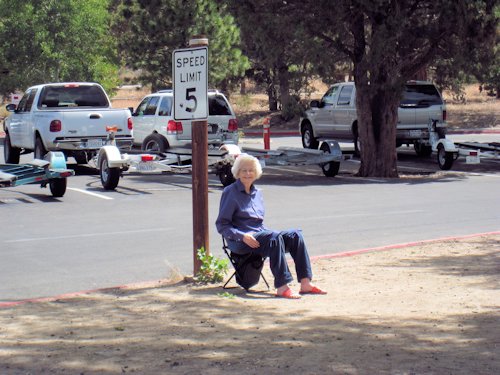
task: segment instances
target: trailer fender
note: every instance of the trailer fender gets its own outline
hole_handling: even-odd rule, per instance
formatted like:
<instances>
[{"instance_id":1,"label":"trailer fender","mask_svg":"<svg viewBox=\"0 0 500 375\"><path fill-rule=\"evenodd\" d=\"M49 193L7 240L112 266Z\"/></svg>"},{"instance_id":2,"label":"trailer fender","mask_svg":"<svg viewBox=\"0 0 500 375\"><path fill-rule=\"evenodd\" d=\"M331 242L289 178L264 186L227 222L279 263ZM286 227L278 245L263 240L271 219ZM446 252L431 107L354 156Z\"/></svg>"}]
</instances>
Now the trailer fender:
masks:
<instances>
[{"instance_id":1,"label":"trailer fender","mask_svg":"<svg viewBox=\"0 0 500 375\"><path fill-rule=\"evenodd\" d=\"M338 142L334 140L324 140L320 148L322 150L329 150L329 153L335 157L335 159L333 160L340 162L342 159L342 151ZM322 145L325 144L325 146Z\"/></svg>"},{"instance_id":2,"label":"trailer fender","mask_svg":"<svg viewBox=\"0 0 500 375\"><path fill-rule=\"evenodd\" d=\"M235 156L241 154L241 150L238 145L234 144L223 144L218 150L227 151L230 156Z\"/></svg>"},{"instance_id":3,"label":"trailer fender","mask_svg":"<svg viewBox=\"0 0 500 375\"><path fill-rule=\"evenodd\" d=\"M436 151L438 150L440 145L444 148L445 152L449 152L458 153L458 149L452 141L448 139L442 138L441 138L436 143L434 151Z\"/></svg>"},{"instance_id":4,"label":"trailer fender","mask_svg":"<svg viewBox=\"0 0 500 375\"><path fill-rule=\"evenodd\" d=\"M126 160L123 159L121 154L119 150L116 146L110 145L104 145L99 151L98 159L97 164L99 167L101 158L105 155L107 157L108 163L109 168L122 167L126 164Z\"/></svg>"},{"instance_id":5,"label":"trailer fender","mask_svg":"<svg viewBox=\"0 0 500 375\"><path fill-rule=\"evenodd\" d=\"M50 163L49 168L54 170L61 169L67 169L66 160L64 153L57 151L58 152L50 151L44 157L44 159Z\"/></svg>"}]
</instances>

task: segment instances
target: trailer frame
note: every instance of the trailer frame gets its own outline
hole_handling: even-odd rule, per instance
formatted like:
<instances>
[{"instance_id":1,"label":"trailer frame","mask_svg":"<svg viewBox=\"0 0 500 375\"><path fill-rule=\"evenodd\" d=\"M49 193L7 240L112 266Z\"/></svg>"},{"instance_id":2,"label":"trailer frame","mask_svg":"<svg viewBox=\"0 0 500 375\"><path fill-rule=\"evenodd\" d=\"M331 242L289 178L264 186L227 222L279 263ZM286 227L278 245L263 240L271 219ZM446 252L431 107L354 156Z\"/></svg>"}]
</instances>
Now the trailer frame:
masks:
<instances>
[{"instance_id":1,"label":"trailer frame","mask_svg":"<svg viewBox=\"0 0 500 375\"><path fill-rule=\"evenodd\" d=\"M61 197L65 194L67 183L66 178L75 175L74 171L66 168L66 161L63 152L49 152L45 155L44 160L39 159L35 159L28 163L22 164L0 164L0 187L14 187L27 184L39 184L43 188L49 186L51 192L54 197Z\"/></svg>"}]
</instances>

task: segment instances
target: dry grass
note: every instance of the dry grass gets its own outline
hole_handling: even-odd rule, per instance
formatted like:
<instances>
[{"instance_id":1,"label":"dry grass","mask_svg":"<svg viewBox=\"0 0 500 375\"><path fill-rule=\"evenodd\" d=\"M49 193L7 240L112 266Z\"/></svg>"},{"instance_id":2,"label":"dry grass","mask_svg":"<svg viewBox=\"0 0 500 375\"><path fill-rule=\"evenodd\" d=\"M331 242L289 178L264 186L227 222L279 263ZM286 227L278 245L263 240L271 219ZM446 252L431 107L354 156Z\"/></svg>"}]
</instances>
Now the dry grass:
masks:
<instances>
[{"instance_id":1,"label":"dry grass","mask_svg":"<svg viewBox=\"0 0 500 375\"><path fill-rule=\"evenodd\" d=\"M454 100L452 94L445 91L444 96L447 102L448 124L450 128L491 128L500 127L500 106L499 100L494 97L488 96L484 90L480 93L477 84L465 86L465 102L459 102Z\"/></svg>"},{"instance_id":2,"label":"dry grass","mask_svg":"<svg viewBox=\"0 0 500 375\"><path fill-rule=\"evenodd\" d=\"M127 108L131 107L136 108L144 96L145 96L151 93L151 89L144 87L139 88L133 87L124 87L126 88L119 89L116 94L113 98L111 98L113 108Z\"/></svg>"}]
</instances>

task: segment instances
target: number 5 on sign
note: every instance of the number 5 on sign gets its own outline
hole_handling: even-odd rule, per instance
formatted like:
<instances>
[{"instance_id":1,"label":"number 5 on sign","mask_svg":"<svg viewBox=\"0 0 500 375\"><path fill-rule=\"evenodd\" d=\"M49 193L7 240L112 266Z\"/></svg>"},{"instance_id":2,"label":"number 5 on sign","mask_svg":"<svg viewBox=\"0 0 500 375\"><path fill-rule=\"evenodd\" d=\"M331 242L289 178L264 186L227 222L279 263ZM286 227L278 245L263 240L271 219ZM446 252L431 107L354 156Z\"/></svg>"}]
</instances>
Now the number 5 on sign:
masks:
<instances>
[{"instance_id":1,"label":"number 5 on sign","mask_svg":"<svg viewBox=\"0 0 500 375\"><path fill-rule=\"evenodd\" d=\"M172 63L174 80L174 111L173 115L175 120L195 120L206 119L208 116L208 103L207 99L208 79L208 58L207 47L199 47L195 48L174 50Z\"/></svg>"},{"instance_id":2,"label":"number 5 on sign","mask_svg":"<svg viewBox=\"0 0 500 375\"><path fill-rule=\"evenodd\" d=\"M186 101L193 101L193 103L192 107L188 106L186 106L186 111L191 113L192 112L196 112L197 104L197 99L195 95L196 88L187 88L186 91Z\"/></svg>"}]
</instances>

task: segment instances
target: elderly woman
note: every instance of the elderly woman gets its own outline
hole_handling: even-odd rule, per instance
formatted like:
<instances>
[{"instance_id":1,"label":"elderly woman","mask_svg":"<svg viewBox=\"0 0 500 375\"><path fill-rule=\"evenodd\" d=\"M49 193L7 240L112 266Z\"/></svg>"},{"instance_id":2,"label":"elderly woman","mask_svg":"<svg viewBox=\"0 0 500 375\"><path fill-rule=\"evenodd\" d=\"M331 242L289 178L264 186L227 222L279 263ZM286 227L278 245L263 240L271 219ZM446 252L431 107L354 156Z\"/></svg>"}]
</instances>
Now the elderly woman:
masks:
<instances>
[{"instance_id":1,"label":"elderly woman","mask_svg":"<svg viewBox=\"0 0 500 375\"><path fill-rule=\"evenodd\" d=\"M265 210L261 191L254 186L254 182L262 176L262 169L258 160L253 156L246 154L237 156L232 172L237 181L225 188L221 197L219 214L216 223L217 230L227 241L232 252L239 254L253 252L270 259L270 267L274 277L277 297L296 299L300 298L302 294L325 294L327 293L311 283L312 273L310 261L304 240L300 231L295 230L281 231L281 232L268 229L263 224ZM300 289L299 293L292 290L288 284L293 281L286 259L286 252L290 253L295 263L297 277L300 282Z\"/></svg>"}]
</instances>

